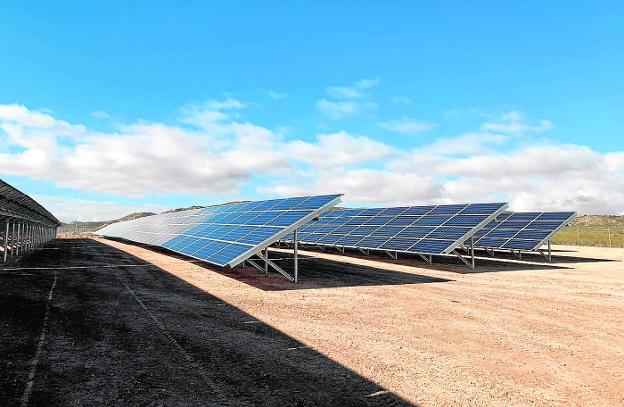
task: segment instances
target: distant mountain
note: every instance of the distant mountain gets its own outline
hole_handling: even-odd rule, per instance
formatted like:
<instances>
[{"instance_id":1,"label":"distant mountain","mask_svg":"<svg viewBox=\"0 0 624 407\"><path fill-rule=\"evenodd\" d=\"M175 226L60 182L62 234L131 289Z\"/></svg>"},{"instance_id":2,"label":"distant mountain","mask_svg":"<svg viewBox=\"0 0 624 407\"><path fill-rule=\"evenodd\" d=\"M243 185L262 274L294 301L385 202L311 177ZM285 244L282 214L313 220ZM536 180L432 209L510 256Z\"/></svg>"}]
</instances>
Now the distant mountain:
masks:
<instances>
[{"instance_id":1,"label":"distant mountain","mask_svg":"<svg viewBox=\"0 0 624 407\"><path fill-rule=\"evenodd\" d=\"M87 222L81 221L69 223L62 223L61 227L57 230L59 234L70 234L77 233L92 232L101 228L107 225L118 222L141 218L142 217L154 215L156 213L150 212L138 212L134 213L131 213L122 217L118 219L105 221L91 222Z\"/></svg>"},{"instance_id":2,"label":"distant mountain","mask_svg":"<svg viewBox=\"0 0 624 407\"><path fill-rule=\"evenodd\" d=\"M587 226L624 226L624 216L616 215L584 215L576 218L572 223L572 225Z\"/></svg>"}]
</instances>

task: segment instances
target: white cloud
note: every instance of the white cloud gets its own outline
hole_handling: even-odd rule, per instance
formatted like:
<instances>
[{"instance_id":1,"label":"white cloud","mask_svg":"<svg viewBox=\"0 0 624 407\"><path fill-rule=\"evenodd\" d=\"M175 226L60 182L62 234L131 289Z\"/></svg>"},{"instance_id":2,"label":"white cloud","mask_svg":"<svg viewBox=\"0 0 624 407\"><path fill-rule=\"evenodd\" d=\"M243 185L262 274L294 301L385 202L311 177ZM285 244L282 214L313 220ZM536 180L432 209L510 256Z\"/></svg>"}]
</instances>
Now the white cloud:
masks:
<instances>
[{"instance_id":1,"label":"white cloud","mask_svg":"<svg viewBox=\"0 0 624 407\"><path fill-rule=\"evenodd\" d=\"M91 112L91 116L94 118L99 119L110 119L112 116L108 113L104 111L98 110L99 111L95 111Z\"/></svg>"},{"instance_id":2,"label":"white cloud","mask_svg":"<svg viewBox=\"0 0 624 407\"><path fill-rule=\"evenodd\" d=\"M327 88L326 92L329 98L323 98L317 101L316 106L319 111L328 118L336 120L355 115L365 110L373 109L377 106L368 91L370 89L376 86L381 82L377 79L362 79L349 86L332 86Z\"/></svg>"},{"instance_id":3,"label":"white cloud","mask_svg":"<svg viewBox=\"0 0 624 407\"><path fill-rule=\"evenodd\" d=\"M405 117L400 119L383 122L378 123L378 126L383 129L394 132L413 135L431 130L437 126L435 123L417 120Z\"/></svg>"},{"instance_id":4,"label":"white cloud","mask_svg":"<svg viewBox=\"0 0 624 407\"><path fill-rule=\"evenodd\" d=\"M67 223L77 220L90 222L95 221L113 220L134 212L161 212L169 208L159 205L123 204L110 201L99 201L80 199L74 199L56 196L45 195L32 196L61 221Z\"/></svg>"},{"instance_id":5,"label":"white cloud","mask_svg":"<svg viewBox=\"0 0 624 407\"><path fill-rule=\"evenodd\" d=\"M582 213L624 214L624 151L598 152L586 146L545 141L529 144L523 135L545 130L553 124L530 124L516 111L453 137L439 138L412 150L400 151L372 137L341 132L320 134L310 141L286 139L272 129L239 120L244 103L229 98L223 101L212 101L183 108L180 125L140 122L127 124L110 133L95 132L83 126L65 122L44 111L32 111L21 105L0 105L0 145L9 147L0 148L0 173L28 177L79 190L137 198L153 194L187 194L199 197L237 196L241 187L248 187L254 178L264 180L253 186L262 192L281 195L341 192L346 193L345 201L355 204L387 205L509 200L515 210L577 210ZM114 213L109 204L85 203L91 213ZM122 206L116 213L122 215L130 209ZM89 213L79 213L83 219L89 219ZM492 122L507 126L493 127Z\"/></svg>"},{"instance_id":6,"label":"white cloud","mask_svg":"<svg viewBox=\"0 0 624 407\"><path fill-rule=\"evenodd\" d=\"M0 140L15 149L0 153L0 173L26 176L34 179L51 181L60 186L88 191L132 197L140 197L150 193L163 194L181 193L199 196L230 193L243 186L253 174L267 174L289 167L288 163L281 152L273 149L279 136L264 127L228 120L228 113L208 108L239 109L244 105L232 99L221 101L208 101L201 107L189 107L183 120L199 128L191 129L157 123L136 123L123 126L116 133L99 133L55 119L51 116L40 112L32 112L24 107L0 106ZM69 134L71 138L61 138L57 134Z\"/></svg>"},{"instance_id":7,"label":"white cloud","mask_svg":"<svg viewBox=\"0 0 624 407\"><path fill-rule=\"evenodd\" d=\"M294 160L308 164L314 167L323 168L334 168L381 159L389 156L393 153L393 149L382 143L365 136L351 135L344 131L336 133L318 135L316 142L312 143L299 140L291 142L287 146L287 150L288 156Z\"/></svg>"},{"instance_id":8,"label":"white cloud","mask_svg":"<svg viewBox=\"0 0 624 407\"><path fill-rule=\"evenodd\" d=\"M316 105L319 111L326 116L332 119L340 119L345 117L352 116L358 113L362 110L362 106L358 102L344 101L332 101L324 99L320 99Z\"/></svg>"},{"instance_id":9,"label":"white cloud","mask_svg":"<svg viewBox=\"0 0 624 407\"><path fill-rule=\"evenodd\" d=\"M514 134L518 135L528 133L540 133L549 130L553 127L553 123L551 121L544 119L540 120L537 125L530 125L524 122L524 118L522 114L516 111L511 111L506 113L505 113L495 122L486 122L481 125L481 130L496 132Z\"/></svg>"},{"instance_id":10,"label":"white cloud","mask_svg":"<svg viewBox=\"0 0 624 407\"><path fill-rule=\"evenodd\" d=\"M288 94L283 92L278 92L271 89L270 89L263 91L263 93L270 98L273 99L279 100L288 97Z\"/></svg>"}]
</instances>

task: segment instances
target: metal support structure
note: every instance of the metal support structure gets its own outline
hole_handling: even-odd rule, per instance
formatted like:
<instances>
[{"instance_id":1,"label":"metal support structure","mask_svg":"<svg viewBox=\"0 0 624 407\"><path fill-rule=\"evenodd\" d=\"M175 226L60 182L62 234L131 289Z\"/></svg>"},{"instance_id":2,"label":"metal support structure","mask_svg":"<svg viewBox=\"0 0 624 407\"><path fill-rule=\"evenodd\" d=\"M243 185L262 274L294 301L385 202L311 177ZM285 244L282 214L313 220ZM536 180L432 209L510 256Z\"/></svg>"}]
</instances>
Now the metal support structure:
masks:
<instances>
[{"instance_id":1,"label":"metal support structure","mask_svg":"<svg viewBox=\"0 0 624 407\"><path fill-rule=\"evenodd\" d=\"M474 252L472 249L471 254L471 255L468 260L456 250L452 250L454 251L450 254L453 254L458 258L467 266L471 269L475 269L475 263Z\"/></svg>"},{"instance_id":2,"label":"metal support structure","mask_svg":"<svg viewBox=\"0 0 624 407\"><path fill-rule=\"evenodd\" d=\"M16 233L15 235L16 229L16 222L12 223L11 242L11 252L10 257L13 258L15 254L15 239Z\"/></svg>"},{"instance_id":3,"label":"metal support structure","mask_svg":"<svg viewBox=\"0 0 624 407\"><path fill-rule=\"evenodd\" d=\"M398 258L398 252L386 251L384 251L389 257L395 260L399 259Z\"/></svg>"},{"instance_id":4,"label":"metal support structure","mask_svg":"<svg viewBox=\"0 0 624 407\"><path fill-rule=\"evenodd\" d=\"M22 224L21 222L18 222L17 226L16 245L16 256L19 256L20 251L21 247L21 241L22 237L20 231Z\"/></svg>"},{"instance_id":5,"label":"metal support structure","mask_svg":"<svg viewBox=\"0 0 624 407\"><path fill-rule=\"evenodd\" d=\"M370 251L371 250L367 249L358 248L359 251L368 256L369 254L370 256Z\"/></svg>"},{"instance_id":6,"label":"metal support structure","mask_svg":"<svg viewBox=\"0 0 624 407\"><path fill-rule=\"evenodd\" d=\"M9 227L10 223L8 217L6 220L6 224L4 236L4 243L3 262L6 263L7 261L8 249L9 231Z\"/></svg>"},{"instance_id":7,"label":"metal support structure","mask_svg":"<svg viewBox=\"0 0 624 407\"><path fill-rule=\"evenodd\" d=\"M419 257L420 257L426 262L429 264L432 264L432 255L430 254L427 256L423 254L419 253L417 253Z\"/></svg>"},{"instance_id":8,"label":"metal support structure","mask_svg":"<svg viewBox=\"0 0 624 407\"><path fill-rule=\"evenodd\" d=\"M268 269L269 265L267 261L265 261L264 264L264 271L265 275L268 275ZM269 257L268 247L266 247L264 253L267 260Z\"/></svg>"},{"instance_id":9,"label":"metal support structure","mask_svg":"<svg viewBox=\"0 0 624 407\"><path fill-rule=\"evenodd\" d=\"M345 254L345 249L344 247L336 246L336 249L343 254Z\"/></svg>"},{"instance_id":10,"label":"metal support structure","mask_svg":"<svg viewBox=\"0 0 624 407\"><path fill-rule=\"evenodd\" d=\"M298 281L298 231L296 228L293 232L294 248L294 282L297 283Z\"/></svg>"},{"instance_id":11,"label":"metal support structure","mask_svg":"<svg viewBox=\"0 0 624 407\"><path fill-rule=\"evenodd\" d=\"M471 265L471 269L473 269L475 268L475 264L474 245L474 238L472 235L470 238L470 249Z\"/></svg>"},{"instance_id":12,"label":"metal support structure","mask_svg":"<svg viewBox=\"0 0 624 407\"><path fill-rule=\"evenodd\" d=\"M267 258L259 252L259 253L255 254L262 260L263 260L270 266L290 281L294 281L294 278L280 267L272 261ZM262 270L261 267L260 270Z\"/></svg>"}]
</instances>

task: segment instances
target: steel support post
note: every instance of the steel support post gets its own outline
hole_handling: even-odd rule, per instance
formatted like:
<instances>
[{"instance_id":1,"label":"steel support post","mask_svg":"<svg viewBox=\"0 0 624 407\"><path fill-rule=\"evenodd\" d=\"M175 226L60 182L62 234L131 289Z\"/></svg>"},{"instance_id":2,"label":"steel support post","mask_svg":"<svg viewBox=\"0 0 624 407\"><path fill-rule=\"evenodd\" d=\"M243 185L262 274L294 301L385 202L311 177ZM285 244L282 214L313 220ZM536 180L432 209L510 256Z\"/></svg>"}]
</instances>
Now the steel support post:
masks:
<instances>
[{"instance_id":1,"label":"steel support post","mask_svg":"<svg viewBox=\"0 0 624 407\"><path fill-rule=\"evenodd\" d=\"M550 240L547 241L548 253L548 261L551 262L552 262L552 255L551 244Z\"/></svg>"},{"instance_id":2,"label":"steel support post","mask_svg":"<svg viewBox=\"0 0 624 407\"><path fill-rule=\"evenodd\" d=\"M4 236L4 245L3 262L5 263L7 262L8 248L9 231L9 227L10 223L8 217L6 220L6 224Z\"/></svg>"},{"instance_id":3,"label":"steel support post","mask_svg":"<svg viewBox=\"0 0 624 407\"><path fill-rule=\"evenodd\" d=\"M475 264L474 245L474 238L475 237L471 236L470 241L470 246L471 264L471 268L473 269L475 268Z\"/></svg>"},{"instance_id":4,"label":"steel support post","mask_svg":"<svg viewBox=\"0 0 624 407\"><path fill-rule=\"evenodd\" d=\"M13 258L15 253L15 241L16 227L16 223L12 223L11 230L12 228L11 235L11 253L10 257Z\"/></svg>"},{"instance_id":5,"label":"steel support post","mask_svg":"<svg viewBox=\"0 0 624 407\"><path fill-rule=\"evenodd\" d=\"M20 232L22 228L22 226L21 222L18 222L17 226L16 245L16 256L19 256L21 247L21 238L22 233Z\"/></svg>"},{"instance_id":6,"label":"steel support post","mask_svg":"<svg viewBox=\"0 0 624 407\"><path fill-rule=\"evenodd\" d=\"M268 275L268 271L269 265L268 261L269 257L268 251L268 247L266 247L264 252L266 260L265 259L264 266L264 271L265 275Z\"/></svg>"},{"instance_id":7,"label":"steel support post","mask_svg":"<svg viewBox=\"0 0 624 407\"><path fill-rule=\"evenodd\" d=\"M294 242L294 283L298 283L298 232L296 228L293 232Z\"/></svg>"}]
</instances>

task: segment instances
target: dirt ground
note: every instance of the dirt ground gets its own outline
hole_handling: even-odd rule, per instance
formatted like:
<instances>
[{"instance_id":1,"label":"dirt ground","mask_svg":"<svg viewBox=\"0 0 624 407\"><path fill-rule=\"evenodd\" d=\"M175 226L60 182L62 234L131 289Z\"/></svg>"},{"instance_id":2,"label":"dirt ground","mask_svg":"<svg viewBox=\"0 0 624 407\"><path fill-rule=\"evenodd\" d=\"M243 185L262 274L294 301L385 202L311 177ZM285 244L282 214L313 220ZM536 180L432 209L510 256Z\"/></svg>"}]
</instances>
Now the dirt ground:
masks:
<instances>
[{"instance_id":1,"label":"dirt ground","mask_svg":"<svg viewBox=\"0 0 624 407\"><path fill-rule=\"evenodd\" d=\"M538 256L525 256L523 263L505 254L501 259L477 258L477 269L470 271L452 259L435 259L432 266L416 259L389 260L379 256L342 255L315 251L305 252L300 265L301 284L295 285L274 274L266 276L250 268L222 269L150 248L106 240L56 240L16 265L0 267L0 346L0 405L18 405L26 398L29 405L384 405L453 405L624 406L624 249L612 249L557 246L552 264L543 264ZM273 251L273 258L288 253ZM279 263L288 269L289 259ZM29 373L33 390L28 392Z\"/></svg>"}]
</instances>

